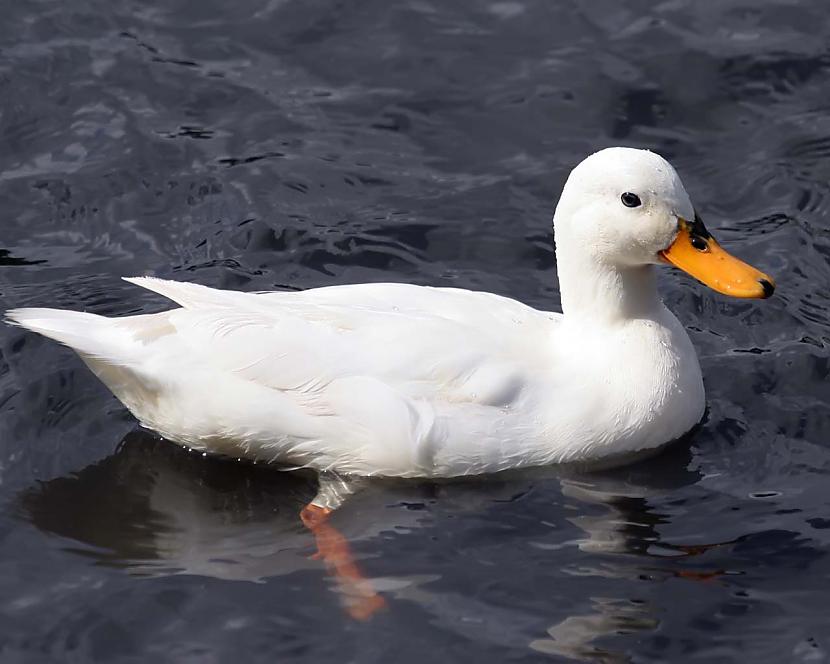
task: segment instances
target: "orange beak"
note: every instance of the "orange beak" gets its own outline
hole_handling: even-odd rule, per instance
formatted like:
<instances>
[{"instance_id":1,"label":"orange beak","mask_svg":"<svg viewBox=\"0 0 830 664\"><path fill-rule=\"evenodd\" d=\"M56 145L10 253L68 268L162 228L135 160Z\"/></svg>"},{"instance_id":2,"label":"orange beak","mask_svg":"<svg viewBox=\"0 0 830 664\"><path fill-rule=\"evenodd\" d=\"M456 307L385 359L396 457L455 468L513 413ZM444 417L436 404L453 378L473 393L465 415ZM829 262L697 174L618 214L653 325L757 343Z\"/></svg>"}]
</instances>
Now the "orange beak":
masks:
<instances>
[{"instance_id":1,"label":"orange beak","mask_svg":"<svg viewBox=\"0 0 830 664\"><path fill-rule=\"evenodd\" d=\"M768 298L774 293L775 283L771 277L727 253L708 232L697 214L693 223L679 218L679 232L673 243L659 254L662 259L686 272L717 292L739 298Z\"/></svg>"}]
</instances>

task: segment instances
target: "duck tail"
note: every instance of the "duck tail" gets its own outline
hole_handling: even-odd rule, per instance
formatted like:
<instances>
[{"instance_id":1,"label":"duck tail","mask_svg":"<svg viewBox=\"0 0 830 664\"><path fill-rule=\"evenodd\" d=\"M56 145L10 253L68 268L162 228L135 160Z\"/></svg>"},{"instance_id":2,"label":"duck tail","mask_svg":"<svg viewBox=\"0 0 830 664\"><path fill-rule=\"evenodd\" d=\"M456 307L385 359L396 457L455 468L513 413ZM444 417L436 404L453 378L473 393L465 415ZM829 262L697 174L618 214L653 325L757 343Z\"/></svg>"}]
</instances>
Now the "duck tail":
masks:
<instances>
[{"instance_id":1,"label":"duck tail","mask_svg":"<svg viewBox=\"0 0 830 664\"><path fill-rule=\"evenodd\" d=\"M9 324L27 329L57 341L87 356L104 358L112 356L114 350L123 348L124 342L113 320L99 315L83 312L45 308L20 308L6 311L4 320Z\"/></svg>"}]
</instances>

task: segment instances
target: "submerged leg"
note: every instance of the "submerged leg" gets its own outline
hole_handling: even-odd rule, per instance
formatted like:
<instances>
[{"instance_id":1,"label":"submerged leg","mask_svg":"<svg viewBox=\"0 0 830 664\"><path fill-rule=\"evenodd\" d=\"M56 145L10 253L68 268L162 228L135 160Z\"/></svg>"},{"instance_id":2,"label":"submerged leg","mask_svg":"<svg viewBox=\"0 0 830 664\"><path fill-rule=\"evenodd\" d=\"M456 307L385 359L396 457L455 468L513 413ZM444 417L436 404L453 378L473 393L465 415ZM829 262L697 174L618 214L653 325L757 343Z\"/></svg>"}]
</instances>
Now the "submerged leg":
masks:
<instances>
[{"instance_id":1,"label":"submerged leg","mask_svg":"<svg viewBox=\"0 0 830 664\"><path fill-rule=\"evenodd\" d=\"M354 560L349 543L339 530L329 522L329 517L344 501L350 495L362 486L353 480L345 480L339 476L321 475L319 491L315 499L302 510L300 516L303 523L315 536L318 551L317 556L324 561L340 587L346 602L346 609L351 617L360 620L365 620L386 606L386 602L373 588L371 582L365 578Z\"/></svg>"}]
</instances>

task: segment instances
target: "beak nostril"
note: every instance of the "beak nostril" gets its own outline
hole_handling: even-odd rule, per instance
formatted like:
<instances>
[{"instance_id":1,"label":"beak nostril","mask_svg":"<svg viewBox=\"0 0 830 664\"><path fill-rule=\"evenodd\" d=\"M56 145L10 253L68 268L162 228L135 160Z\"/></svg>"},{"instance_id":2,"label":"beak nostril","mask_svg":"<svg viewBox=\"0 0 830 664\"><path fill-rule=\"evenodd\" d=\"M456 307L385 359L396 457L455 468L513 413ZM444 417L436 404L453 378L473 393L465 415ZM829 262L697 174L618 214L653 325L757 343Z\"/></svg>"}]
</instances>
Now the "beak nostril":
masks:
<instances>
[{"instance_id":1,"label":"beak nostril","mask_svg":"<svg viewBox=\"0 0 830 664\"><path fill-rule=\"evenodd\" d=\"M760 279L759 282L762 285L764 294L763 297L768 299L774 292L775 288L773 284L769 280L765 279Z\"/></svg>"},{"instance_id":2,"label":"beak nostril","mask_svg":"<svg viewBox=\"0 0 830 664\"><path fill-rule=\"evenodd\" d=\"M691 235L690 242L695 249L699 251L706 251L708 248L708 244L705 239L697 235Z\"/></svg>"}]
</instances>

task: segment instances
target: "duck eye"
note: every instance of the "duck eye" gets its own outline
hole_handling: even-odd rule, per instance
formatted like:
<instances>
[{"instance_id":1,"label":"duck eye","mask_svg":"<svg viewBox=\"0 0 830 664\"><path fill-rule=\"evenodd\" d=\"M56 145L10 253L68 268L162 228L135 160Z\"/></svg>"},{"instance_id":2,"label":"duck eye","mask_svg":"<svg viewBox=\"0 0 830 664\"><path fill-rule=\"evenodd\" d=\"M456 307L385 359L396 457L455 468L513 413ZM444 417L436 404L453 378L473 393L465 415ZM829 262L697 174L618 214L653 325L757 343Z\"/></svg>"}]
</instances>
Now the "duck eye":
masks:
<instances>
[{"instance_id":1,"label":"duck eye","mask_svg":"<svg viewBox=\"0 0 830 664\"><path fill-rule=\"evenodd\" d=\"M637 207L641 205L641 201L638 195L631 192L626 192L621 195L621 202L627 207L632 208Z\"/></svg>"}]
</instances>

